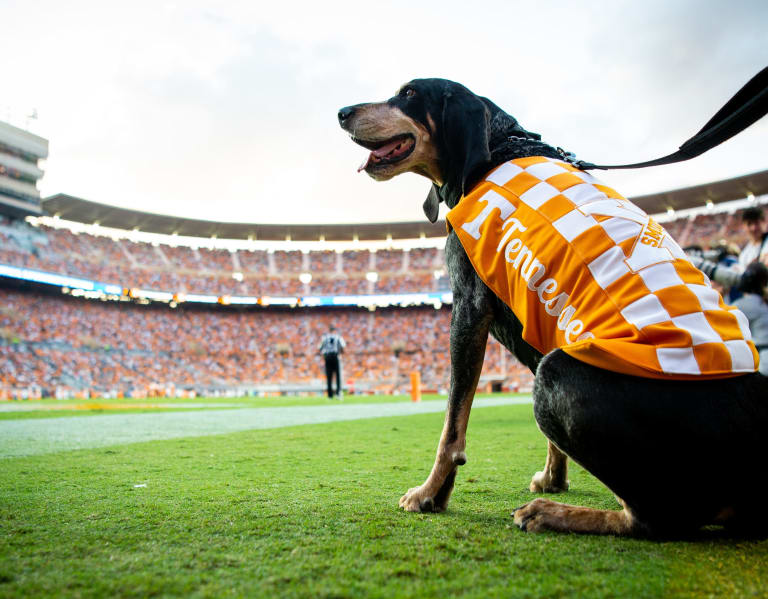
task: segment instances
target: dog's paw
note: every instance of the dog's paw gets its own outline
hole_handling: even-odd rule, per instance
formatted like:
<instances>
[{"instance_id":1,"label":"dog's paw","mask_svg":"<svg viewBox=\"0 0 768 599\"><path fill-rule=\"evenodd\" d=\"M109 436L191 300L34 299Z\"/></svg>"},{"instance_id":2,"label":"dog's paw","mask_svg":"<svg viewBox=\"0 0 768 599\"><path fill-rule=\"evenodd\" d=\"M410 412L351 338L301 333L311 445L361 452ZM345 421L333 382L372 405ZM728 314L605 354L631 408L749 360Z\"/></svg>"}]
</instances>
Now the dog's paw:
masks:
<instances>
[{"instance_id":1,"label":"dog's paw","mask_svg":"<svg viewBox=\"0 0 768 599\"><path fill-rule=\"evenodd\" d=\"M529 488L531 492L538 493L559 493L568 491L570 482L566 480L560 483L554 482L548 474L543 471L536 472L532 478Z\"/></svg>"},{"instance_id":2,"label":"dog's paw","mask_svg":"<svg viewBox=\"0 0 768 599\"><path fill-rule=\"evenodd\" d=\"M562 505L547 499L538 498L512 511L514 524L518 526L523 532L540 532L553 528L547 524L557 512L561 509Z\"/></svg>"},{"instance_id":3,"label":"dog's paw","mask_svg":"<svg viewBox=\"0 0 768 599\"><path fill-rule=\"evenodd\" d=\"M428 495L421 486L407 490L406 494L401 497L398 505L406 511L415 512L438 512L443 511L444 507L436 504L434 498Z\"/></svg>"}]
</instances>

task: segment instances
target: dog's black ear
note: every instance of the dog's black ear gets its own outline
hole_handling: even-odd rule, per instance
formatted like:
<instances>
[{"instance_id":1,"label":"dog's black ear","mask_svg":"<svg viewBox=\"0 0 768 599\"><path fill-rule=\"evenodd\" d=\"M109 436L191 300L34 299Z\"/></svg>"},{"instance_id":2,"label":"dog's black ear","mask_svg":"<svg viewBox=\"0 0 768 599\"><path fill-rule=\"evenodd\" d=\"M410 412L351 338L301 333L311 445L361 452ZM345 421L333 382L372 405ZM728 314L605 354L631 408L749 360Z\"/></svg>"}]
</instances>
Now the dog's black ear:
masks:
<instances>
[{"instance_id":1,"label":"dog's black ear","mask_svg":"<svg viewBox=\"0 0 768 599\"><path fill-rule=\"evenodd\" d=\"M446 91L444 98L442 121L442 134L444 146L440 155L446 163L444 171L452 176L452 180L446 182L456 187L462 195L468 191L467 187L473 183L472 179L482 167L484 172L490 164L491 155L489 145L489 128L490 114L482 99L466 89Z\"/></svg>"},{"instance_id":2,"label":"dog's black ear","mask_svg":"<svg viewBox=\"0 0 768 599\"><path fill-rule=\"evenodd\" d=\"M423 209L425 214L431 223L436 223L439 213L439 204L441 201L439 194L439 189L437 185L433 184L427 197L423 205Z\"/></svg>"}]
</instances>

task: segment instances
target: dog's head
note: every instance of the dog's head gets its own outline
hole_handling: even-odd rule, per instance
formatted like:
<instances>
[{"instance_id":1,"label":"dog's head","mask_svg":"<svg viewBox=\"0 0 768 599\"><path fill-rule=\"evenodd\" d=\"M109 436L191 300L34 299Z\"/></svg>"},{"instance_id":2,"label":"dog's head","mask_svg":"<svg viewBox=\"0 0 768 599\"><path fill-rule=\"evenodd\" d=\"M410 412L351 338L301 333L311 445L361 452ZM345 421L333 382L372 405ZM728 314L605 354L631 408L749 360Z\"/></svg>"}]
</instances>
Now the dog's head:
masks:
<instances>
[{"instance_id":1,"label":"dog's head","mask_svg":"<svg viewBox=\"0 0 768 599\"><path fill-rule=\"evenodd\" d=\"M516 120L487 99L476 95L462 85L445 79L415 79L403 85L395 96L383 102L359 104L342 108L338 114L339 123L351 136L356 143L370 150L370 154L359 168L376 180L386 180L405 172L413 172L429 178L434 184L424 204L424 211L431 222L437 221L440 200L450 197L460 197L493 166L491 154L494 148L504 143L512 136L539 141L540 136L523 129Z\"/></svg>"}]
</instances>

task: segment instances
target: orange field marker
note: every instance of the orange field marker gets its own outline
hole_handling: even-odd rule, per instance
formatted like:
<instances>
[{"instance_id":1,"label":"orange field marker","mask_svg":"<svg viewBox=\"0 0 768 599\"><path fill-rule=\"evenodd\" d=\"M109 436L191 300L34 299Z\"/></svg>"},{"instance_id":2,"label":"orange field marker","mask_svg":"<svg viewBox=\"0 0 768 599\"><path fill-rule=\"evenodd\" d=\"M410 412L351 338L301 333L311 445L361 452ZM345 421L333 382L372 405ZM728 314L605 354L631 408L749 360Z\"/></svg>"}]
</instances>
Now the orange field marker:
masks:
<instances>
[{"instance_id":1,"label":"orange field marker","mask_svg":"<svg viewBox=\"0 0 768 599\"><path fill-rule=\"evenodd\" d=\"M413 402L417 402L421 401L421 380L419 371L414 371L410 373L411 389L411 397Z\"/></svg>"}]
</instances>

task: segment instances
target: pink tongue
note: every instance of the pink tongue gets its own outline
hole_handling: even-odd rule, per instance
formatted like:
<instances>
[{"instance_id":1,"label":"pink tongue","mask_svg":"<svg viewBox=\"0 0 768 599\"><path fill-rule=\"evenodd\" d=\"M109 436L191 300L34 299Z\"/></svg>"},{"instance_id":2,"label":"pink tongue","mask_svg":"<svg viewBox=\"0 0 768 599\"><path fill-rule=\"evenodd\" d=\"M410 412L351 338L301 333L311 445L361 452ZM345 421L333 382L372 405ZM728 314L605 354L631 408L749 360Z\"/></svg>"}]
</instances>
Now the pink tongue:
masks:
<instances>
[{"instance_id":1,"label":"pink tongue","mask_svg":"<svg viewBox=\"0 0 768 599\"><path fill-rule=\"evenodd\" d=\"M395 149L399 145L405 141L402 139L398 139L387 144L371 152L360 166L357 172L361 172L367 167L374 157L379 158L383 158Z\"/></svg>"},{"instance_id":2,"label":"pink tongue","mask_svg":"<svg viewBox=\"0 0 768 599\"><path fill-rule=\"evenodd\" d=\"M357 171L358 173L366 169L368 165L371 161L372 155L370 154L368 155L367 155L362 164L358 167Z\"/></svg>"},{"instance_id":3,"label":"pink tongue","mask_svg":"<svg viewBox=\"0 0 768 599\"><path fill-rule=\"evenodd\" d=\"M375 150L370 153L377 157L381 158L385 156L395 149L399 144L403 142L403 139L398 139Z\"/></svg>"}]
</instances>

